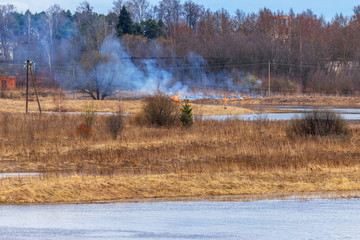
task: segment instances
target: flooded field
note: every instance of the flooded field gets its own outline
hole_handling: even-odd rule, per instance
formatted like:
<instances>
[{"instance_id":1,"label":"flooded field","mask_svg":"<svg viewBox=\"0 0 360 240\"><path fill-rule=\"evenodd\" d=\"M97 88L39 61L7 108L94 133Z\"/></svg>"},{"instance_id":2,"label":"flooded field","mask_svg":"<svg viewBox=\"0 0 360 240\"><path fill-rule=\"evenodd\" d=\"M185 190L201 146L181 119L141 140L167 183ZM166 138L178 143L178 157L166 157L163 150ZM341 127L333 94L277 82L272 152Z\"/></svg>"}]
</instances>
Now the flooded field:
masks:
<instances>
[{"instance_id":1,"label":"flooded field","mask_svg":"<svg viewBox=\"0 0 360 240\"><path fill-rule=\"evenodd\" d=\"M16 177L20 177L35 176L40 176L40 173L0 173L0 178Z\"/></svg>"},{"instance_id":2,"label":"flooded field","mask_svg":"<svg viewBox=\"0 0 360 240\"><path fill-rule=\"evenodd\" d=\"M0 206L0 235L2 239L120 239L357 239L360 235L360 217L358 213L360 209L360 199L319 200L269 200L249 202L168 202L74 205L10 206Z\"/></svg>"},{"instance_id":3,"label":"flooded field","mask_svg":"<svg viewBox=\"0 0 360 240\"><path fill-rule=\"evenodd\" d=\"M222 120L234 118L239 119L250 121L256 121L254 120L264 119L278 121L283 121L290 120L294 118L300 118L302 113L312 110L312 107L308 107L286 106L257 106L256 110L257 109L259 113L255 114L241 115L229 116L231 115L205 116L201 118L206 119ZM338 113L346 120L353 121L360 120L360 108L328 108ZM278 112L271 112L263 113L266 108L272 108L277 109Z\"/></svg>"},{"instance_id":4,"label":"flooded field","mask_svg":"<svg viewBox=\"0 0 360 240\"><path fill-rule=\"evenodd\" d=\"M311 110L313 107L295 106L285 106L269 105L256 105L251 107L259 112L255 114L233 115L223 115L203 116L200 118L205 119L223 120L231 118L240 119L250 121L261 119L265 119L279 121L284 121L293 119L301 117L301 113L303 113ZM360 108L327 108L333 110L341 115L345 119L351 121L360 120ZM66 114L77 115L82 113L80 112L59 112L43 111L43 113L50 114ZM96 114L101 115L111 115L114 113L108 112L96 112ZM271 112L262 113L267 109L276 109L276 112ZM124 116L132 116L132 114L124 114Z\"/></svg>"}]
</instances>

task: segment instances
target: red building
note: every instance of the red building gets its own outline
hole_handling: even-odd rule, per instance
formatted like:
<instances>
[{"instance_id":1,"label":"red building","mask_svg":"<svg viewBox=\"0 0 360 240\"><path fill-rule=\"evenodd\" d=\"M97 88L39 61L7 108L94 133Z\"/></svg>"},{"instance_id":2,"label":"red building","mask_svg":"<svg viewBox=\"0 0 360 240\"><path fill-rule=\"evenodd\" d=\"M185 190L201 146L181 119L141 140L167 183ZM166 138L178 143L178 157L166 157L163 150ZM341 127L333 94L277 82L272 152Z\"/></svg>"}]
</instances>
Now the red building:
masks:
<instances>
[{"instance_id":1,"label":"red building","mask_svg":"<svg viewBox=\"0 0 360 240\"><path fill-rule=\"evenodd\" d=\"M14 77L4 77L0 76L0 80L1 90L11 89L15 89L16 87L16 78Z\"/></svg>"}]
</instances>

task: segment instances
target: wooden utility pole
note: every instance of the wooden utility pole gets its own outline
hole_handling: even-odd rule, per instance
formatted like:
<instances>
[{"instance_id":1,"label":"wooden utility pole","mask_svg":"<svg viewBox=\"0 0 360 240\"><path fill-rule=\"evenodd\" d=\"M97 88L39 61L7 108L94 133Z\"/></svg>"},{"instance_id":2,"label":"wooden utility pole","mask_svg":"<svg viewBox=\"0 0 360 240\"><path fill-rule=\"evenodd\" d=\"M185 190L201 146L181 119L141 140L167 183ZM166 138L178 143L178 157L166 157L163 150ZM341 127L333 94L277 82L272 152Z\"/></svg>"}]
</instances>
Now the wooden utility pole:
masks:
<instances>
[{"instance_id":1,"label":"wooden utility pole","mask_svg":"<svg viewBox=\"0 0 360 240\"><path fill-rule=\"evenodd\" d=\"M29 70L30 62L31 61L27 60L26 65L26 70L27 68L26 73L26 115L28 112L28 95L29 79Z\"/></svg>"},{"instance_id":2,"label":"wooden utility pole","mask_svg":"<svg viewBox=\"0 0 360 240\"><path fill-rule=\"evenodd\" d=\"M36 86L34 77L31 65L30 66L31 77L33 85L33 86L35 93L37 101L40 114L42 113L41 107L40 104L38 95Z\"/></svg>"},{"instance_id":3,"label":"wooden utility pole","mask_svg":"<svg viewBox=\"0 0 360 240\"><path fill-rule=\"evenodd\" d=\"M270 61L268 61L268 96L272 95L271 94L271 75L270 71L271 71Z\"/></svg>"},{"instance_id":4,"label":"wooden utility pole","mask_svg":"<svg viewBox=\"0 0 360 240\"><path fill-rule=\"evenodd\" d=\"M38 105L40 113L42 113L42 112L38 96L36 86L34 77L32 69L32 64L30 60L27 60L26 63L27 72L26 75L26 115L28 112L28 104L29 80L29 71L30 71L32 83L33 83L33 86L35 93Z\"/></svg>"}]
</instances>

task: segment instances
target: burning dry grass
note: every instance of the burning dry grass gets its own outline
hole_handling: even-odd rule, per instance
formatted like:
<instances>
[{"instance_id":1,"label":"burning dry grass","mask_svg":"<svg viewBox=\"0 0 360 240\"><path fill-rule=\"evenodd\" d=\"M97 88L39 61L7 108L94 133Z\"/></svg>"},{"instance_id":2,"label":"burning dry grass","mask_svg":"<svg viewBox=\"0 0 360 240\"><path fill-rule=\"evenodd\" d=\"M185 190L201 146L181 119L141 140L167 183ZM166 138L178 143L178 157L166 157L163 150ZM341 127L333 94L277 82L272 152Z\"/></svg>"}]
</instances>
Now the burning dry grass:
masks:
<instances>
[{"instance_id":1,"label":"burning dry grass","mask_svg":"<svg viewBox=\"0 0 360 240\"><path fill-rule=\"evenodd\" d=\"M350 127L352 138L330 137L314 137L290 139L286 136L287 123L264 121L247 122L238 120L217 121L197 120L189 130L179 127L167 128L141 127L127 123L122 135L115 141L107 131L105 117L97 115L90 138L82 138L76 134L76 127L83 122L80 115L30 115L4 113L0 115L0 168L2 172L41 172L46 174L40 177L10 178L0 179L0 202L5 203L83 202L99 200L114 200L136 198L195 196L284 192L346 190L359 190L360 172L360 126L354 123Z\"/></svg>"},{"instance_id":2,"label":"burning dry grass","mask_svg":"<svg viewBox=\"0 0 360 240\"><path fill-rule=\"evenodd\" d=\"M71 92L56 94L58 93L53 91L51 92L46 92L40 97L41 107L43 111L62 112L82 112L90 104L94 104L94 101L82 96L83 97L78 96L79 100L73 99ZM121 106L125 114L136 114L140 112L143 107L143 100L104 100L95 102L96 112L107 112L109 113L118 111L119 105ZM241 115L254 113L251 110L244 108L232 106L212 105L195 104L192 104L194 115L197 116L224 115ZM25 113L25 98L24 93L20 92L17 89L14 93L12 98L0 98L0 112L17 113ZM29 112L38 112L38 107L35 96L31 96L29 103ZM180 108L181 103L178 103Z\"/></svg>"}]
</instances>

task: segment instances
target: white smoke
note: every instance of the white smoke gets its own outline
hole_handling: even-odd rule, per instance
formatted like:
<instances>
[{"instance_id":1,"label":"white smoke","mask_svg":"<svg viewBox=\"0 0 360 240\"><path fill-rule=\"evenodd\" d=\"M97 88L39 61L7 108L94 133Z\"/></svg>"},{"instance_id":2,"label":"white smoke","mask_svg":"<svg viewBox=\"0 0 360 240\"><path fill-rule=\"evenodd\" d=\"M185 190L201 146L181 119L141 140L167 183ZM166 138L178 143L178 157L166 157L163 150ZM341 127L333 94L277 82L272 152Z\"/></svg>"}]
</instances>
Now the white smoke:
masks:
<instances>
[{"instance_id":1,"label":"white smoke","mask_svg":"<svg viewBox=\"0 0 360 240\"><path fill-rule=\"evenodd\" d=\"M173 77L172 73L166 70L159 68L155 59L150 59L142 60L140 66L135 65L130 55L124 51L122 44L116 39L112 37L107 37L104 42L100 51L101 55L106 55L111 60L98 66L96 70L97 78L105 85L112 84L114 88L126 90L136 91L140 93L152 93L158 89L162 90L169 94L185 94L189 89L180 82L173 82Z\"/></svg>"},{"instance_id":2,"label":"white smoke","mask_svg":"<svg viewBox=\"0 0 360 240\"><path fill-rule=\"evenodd\" d=\"M96 80L96 87L103 92L110 86L112 90L126 90L141 94L151 94L155 92L159 89L164 92L170 95L177 95L188 96L195 95L200 96L212 90L221 90L231 91L235 93L242 93L251 92L251 89L261 86L261 80L254 81L253 78L249 77L250 73L233 69L216 72L212 72L207 61L201 56L191 51L186 57L182 59L174 57L170 60L171 63L163 61L157 62L162 57L146 59L133 58L130 53L126 52L120 40L112 36L108 36L104 41L100 50L100 55L105 56L109 60L99 63L90 74L80 70L79 76L73 80L80 85L94 87L88 82ZM161 49L157 48L158 57ZM152 49L149 51L156 51Z\"/></svg>"}]
</instances>

